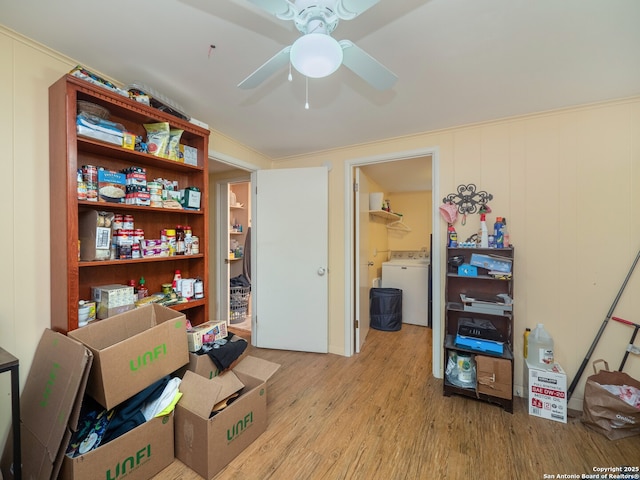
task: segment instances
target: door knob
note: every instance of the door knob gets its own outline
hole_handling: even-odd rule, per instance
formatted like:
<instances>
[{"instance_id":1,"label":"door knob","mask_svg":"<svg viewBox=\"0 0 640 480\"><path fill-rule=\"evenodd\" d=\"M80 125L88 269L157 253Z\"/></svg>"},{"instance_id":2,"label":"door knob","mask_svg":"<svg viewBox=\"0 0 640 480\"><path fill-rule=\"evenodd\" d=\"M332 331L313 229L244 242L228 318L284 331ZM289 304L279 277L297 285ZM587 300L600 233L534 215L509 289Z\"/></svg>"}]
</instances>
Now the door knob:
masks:
<instances>
[{"instance_id":1,"label":"door knob","mask_svg":"<svg viewBox=\"0 0 640 480\"><path fill-rule=\"evenodd\" d=\"M320 267L317 272L319 276L323 276L326 272L326 269L324 267Z\"/></svg>"},{"instance_id":2,"label":"door knob","mask_svg":"<svg viewBox=\"0 0 640 480\"><path fill-rule=\"evenodd\" d=\"M374 262L372 261L370 261L366 264L369 266L374 266Z\"/></svg>"}]
</instances>

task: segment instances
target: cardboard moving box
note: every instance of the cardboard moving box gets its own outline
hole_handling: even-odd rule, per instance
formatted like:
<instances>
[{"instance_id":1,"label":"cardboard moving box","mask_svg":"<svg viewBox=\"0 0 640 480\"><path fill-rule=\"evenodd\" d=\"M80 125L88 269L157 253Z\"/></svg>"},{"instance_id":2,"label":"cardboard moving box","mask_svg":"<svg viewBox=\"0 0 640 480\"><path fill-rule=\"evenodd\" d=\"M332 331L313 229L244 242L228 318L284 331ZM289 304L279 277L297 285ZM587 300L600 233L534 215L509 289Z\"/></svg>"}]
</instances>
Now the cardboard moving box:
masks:
<instances>
[{"instance_id":1,"label":"cardboard moving box","mask_svg":"<svg viewBox=\"0 0 640 480\"><path fill-rule=\"evenodd\" d=\"M206 378L210 379L220 374L218 368L208 354L198 354L189 352L189 363L183 368L176 372L176 376L182 377L184 376L184 372L188 370ZM233 334L227 336L227 340L231 342L235 342L239 341L246 342L243 338ZM230 366L231 370L242 358L241 354Z\"/></svg>"},{"instance_id":2,"label":"cardboard moving box","mask_svg":"<svg viewBox=\"0 0 640 480\"><path fill-rule=\"evenodd\" d=\"M512 372L511 361L507 359L480 355L476 355L475 359L477 371L477 392L505 399L512 399L513 395Z\"/></svg>"},{"instance_id":3,"label":"cardboard moving box","mask_svg":"<svg viewBox=\"0 0 640 480\"><path fill-rule=\"evenodd\" d=\"M87 346L93 354L94 359L87 385L86 391L105 408L110 409L139 392L164 376L170 374L189 362L185 315L172 309L155 304L151 304L88 325L82 328L68 332L68 336Z\"/></svg>"},{"instance_id":4,"label":"cardboard moving box","mask_svg":"<svg viewBox=\"0 0 640 480\"><path fill-rule=\"evenodd\" d=\"M45 479L57 477L72 430L76 429L84 390L93 358L92 353L82 344L66 336L46 328L38 346L20 398L21 404L22 476L26 479ZM12 442L7 440L1 464L2 470L7 480L11 480Z\"/></svg>"},{"instance_id":5,"label":"cardboard moving box","mask_svg":"<svg viewBox=\"0 0 640 480\"><path fill-rule=\"evenodd\" d=\"M75 458L64 456L63 464L60 479L65 480L76 479L80 480L96 478L105 479L115 479L125 477L129 480L145 480L151 478L174 461L174 413L171 414L149 420L123 435L97 448Z\"/></svg>"},{"instance_id":6,"label":"cardboard moving box","mask_svg":"<svg viewBox=\"0 0 640 480\"><path fill-rule=\"evenodd\" d=\"M267 429L267 381L278 369L280 365L247 355L233 369L211 379L206 378L189 371L185 373L179 389L184 394L176 406L175 417L175 453L176 457L206 479L212 478ZM240 387L240 396L222 411L209 418L214 406Z\"/></svg>"}]
</instances>

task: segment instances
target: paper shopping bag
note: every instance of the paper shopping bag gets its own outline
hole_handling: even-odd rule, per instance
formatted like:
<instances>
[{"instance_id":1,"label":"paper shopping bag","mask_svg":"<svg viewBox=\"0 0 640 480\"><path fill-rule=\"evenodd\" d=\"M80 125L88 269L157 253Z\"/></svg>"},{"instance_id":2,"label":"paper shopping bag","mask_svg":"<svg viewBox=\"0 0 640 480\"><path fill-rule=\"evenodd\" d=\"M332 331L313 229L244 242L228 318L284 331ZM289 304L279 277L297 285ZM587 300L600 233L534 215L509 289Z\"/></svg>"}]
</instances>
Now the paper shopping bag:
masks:
<instances>
[{"instance_id":1,"label":"paper shopping bag","mask_svg":"<svg viewBox=\"0 0 640 480\"><path fill-rule=\"evenodd\" d=\"M588 427L604 435L611 440L615 440L635 435L640 435L640 409L634 404L629 403L602 386L604 385L633 387L623 390L628 391L640 388L640 382L623 372L608 370L608 364L602 360L596 360L593 365L596 372L595 364L602 361L606 366L606 370L601 370L593 375L589 376L585 387L582 422Z\"/></svg>"}]
</instances>

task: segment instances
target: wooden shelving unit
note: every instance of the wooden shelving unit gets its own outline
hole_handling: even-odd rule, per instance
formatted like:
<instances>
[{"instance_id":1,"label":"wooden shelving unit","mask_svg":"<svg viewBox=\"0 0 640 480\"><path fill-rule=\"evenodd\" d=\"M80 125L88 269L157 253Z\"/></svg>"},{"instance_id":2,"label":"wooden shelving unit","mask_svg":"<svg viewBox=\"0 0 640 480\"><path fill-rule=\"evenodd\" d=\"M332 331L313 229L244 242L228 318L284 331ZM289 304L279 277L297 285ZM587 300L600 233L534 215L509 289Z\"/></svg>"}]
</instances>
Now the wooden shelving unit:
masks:
<instances>
[{"instance_id":1,"label":"wooden shelving unit","mask_svg":"<svg viewBox=\"0 0 640 480\"><path fill-rule=\"evenodd\" d=\"M443 383L443 392L446 397L455 394L500 405L508 412L513 413L513 379L514 375L513 362L513 313L496 314L466 311L459 294L478 294L489 295L508 294L513 300L513 270L514 248L501 249L485 248L447 248L447 271L445 295L446 299L444 353L445 377ZM455 342L460 318L471 318L490 322L505 340L502 354L490 353L460 346ZM487 255L496 255L512 260L512 276L507 279L499 279L488 274L488 270L477 266L477 276L459 275L456 267L449 264L449 260L454 257L463 257L464 264L469 264L473 253ZM476 369L475 381L465 384L456 380L455 373L446 370L452 358L456 358L460 353L472 356ZM484 373L479 372L478 362L483 363ZM492 369L487 373L487 365Z\"/></svg>"},{"instance_id":2,"label":"wooden shelving unit","mask_svg":"<svg viewBox=\"0 0 640 480\"><path fill-rule=\"evenodd\" d=\"M126 284L129 279L139 280L143 275L150 293L160 292L162 283L170 283L176 270L180 270L183 278L201 278L204 283L205 298L171 307L183 312L194 325L209 320L209 308L206 294L208 286L208 145L209 131L191 123L70 75L66 75L51 86L49 92L51 274L51 329L65 333L78 327L78 301L91 299L91 286L111 284ZM127 260L81 261L78 252L79 230L79 215L87 209L134 215L135 228L143 228L146 238L160 238L160 230L178 225L190 225L200 244L199 255L163 257L148 257ZM195 187L201 191L200 210L172 209L112 203L81 201L77 200L77 172L85 164L116 171L133 166L146 168L147 181L160 178L178 181L178 188ZM180 143L197 149L197 165L191 165L76 135L76 116L78 99L102 106L110 112L109 121L121 124L131 133L146 137L145 123L169 122L171 128L183 130Z\"/></svg>"}]
</instances>

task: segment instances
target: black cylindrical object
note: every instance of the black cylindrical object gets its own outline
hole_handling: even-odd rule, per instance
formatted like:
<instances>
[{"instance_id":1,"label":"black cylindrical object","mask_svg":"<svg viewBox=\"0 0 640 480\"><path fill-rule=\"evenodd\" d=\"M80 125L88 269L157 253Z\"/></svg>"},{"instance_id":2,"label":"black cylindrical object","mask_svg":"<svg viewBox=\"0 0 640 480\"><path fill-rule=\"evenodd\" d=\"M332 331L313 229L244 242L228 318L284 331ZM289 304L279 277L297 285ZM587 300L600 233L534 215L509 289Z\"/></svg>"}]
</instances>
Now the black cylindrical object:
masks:
<instances>
[{"instance_id":1,"label":"black cylindrical object","mask_svg":"<svg viewBox=\"0 0 640 480\"><path fill-rule=\"evenodd\" d=\"M370 327L378 330L389 331L397 331L401 329L402 325L402 290L395 288L371 288L369 297L370 299Z\"/></svg>"}]
</instances>

